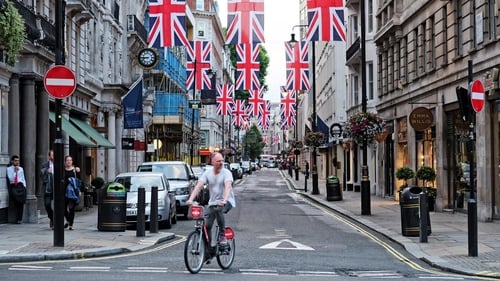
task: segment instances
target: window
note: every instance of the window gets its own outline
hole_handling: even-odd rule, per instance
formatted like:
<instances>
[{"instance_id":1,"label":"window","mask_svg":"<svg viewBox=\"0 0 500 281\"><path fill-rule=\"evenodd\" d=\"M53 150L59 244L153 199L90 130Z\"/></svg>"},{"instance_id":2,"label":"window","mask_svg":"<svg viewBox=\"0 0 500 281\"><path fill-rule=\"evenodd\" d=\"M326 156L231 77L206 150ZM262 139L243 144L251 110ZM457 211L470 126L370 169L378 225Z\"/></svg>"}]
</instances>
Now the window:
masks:
<instances>
[{"instance_id":1,"label":"window","mask_svg":"<svg viewBox=\"0 0 500 281\"><path fill-rule=\"evenodd\" d=\"M492 42L496 37L496 26L495 7L495 1L493 0L488 0L488 37Z\"/></svg>"},{"instance_id":2,"label":"window","mask_svg":"<svg viewBox=\"0 0 500 281\"><path fill-rule=\"evenodd\" d=\"M455 7L456 11L455 16L456 16L455 20L456 24L455 26L456 30L455 29L456 37L455 43L456 49L456 56L462 56L463 54L463 47L462 22L462 0L455 0Z\"/></svg>"},{"instance_id":3,"label":"window","mask_svg":"<svg viewBox=\"0 0 500 281\"><path fill-rule=\"evenodd\" d=\"M352 90L353 104L354 106L359 104L359 77L356 75L355 74L352 78Z\"/></svg>"},{"instance_id":4,"label":"window","mask_svg":"<svg viewBox=\"0 0 500 281\"><path fill-rule=\"evenodd\" d=\"M205 23L198 23L198 37L204 38L205 36Z\"/></svg>"},{"instance_id":5,"label":"window","mask_svg":"<svg viewBox=\"0 0 500 281\"><path fill-rule=\"evenodd\" d=\"M196 0L196 10L203 11L204 11L204 0Z\"/></svg>"},{"instance_id":6,"label":"window","mask_svg":"<svg viewBox=\"0 0 500 281\"><path fill-rule=\"evenodd\" d=\"M367 84L368 98L369 100L373 100L374 98L374 75L373 62L369 62L367 65Z\"/></svg>"},{"instance_id":7,"label":"window","mask_svg":"<svg viewBox=\"0 0 500 281\"><path fill-rule=\"evenodd\" d=\"M351 25L352 29L351 33L352 37L352 42L356 41L359 35L358 30L358 16L356 15L352 15L351 18Z\"/></svg>"},{"instance_id":8,"label":"window","mask_svg":"<svg viewBox=\"0 0 500 281\"><path fill-rule=\"evenodd\" d=\"M373 1L368 1L367 14L368 31L369 33L373 32L373 18L374 20L373 13Z\"/></svg>"}]
</instances>

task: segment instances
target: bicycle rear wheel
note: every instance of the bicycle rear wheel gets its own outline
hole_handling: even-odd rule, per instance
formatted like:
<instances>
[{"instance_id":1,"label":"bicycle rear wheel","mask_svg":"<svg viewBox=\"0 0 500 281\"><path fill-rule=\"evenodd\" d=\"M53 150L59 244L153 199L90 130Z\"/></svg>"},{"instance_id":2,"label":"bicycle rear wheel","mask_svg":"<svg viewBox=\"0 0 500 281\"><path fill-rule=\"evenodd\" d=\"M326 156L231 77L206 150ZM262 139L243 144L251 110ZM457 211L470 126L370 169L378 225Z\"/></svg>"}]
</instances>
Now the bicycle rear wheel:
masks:
<instances>
[{"instance_id":1,"label":"bicycle rear wheel","mask_svg":"<svg viewBox=\"0 0 500 281\"><path fill-rule=\"evenodd\" d=\"M235 239L233 238L227 240L227 244L223 249L219 249L219 253L217 255L217 261L219 265L222 269L229 269L234 261L236 247L235 249Z\"/></svg>"},{"instance_id":2,"label":"bicycle rear wheel","mask_svg":"<svg viewBox=\"0 0 500 281\"><path fill-rule=\"evenodd\" d=\"M202 232L197 230L189 234L185 243L184 254L184 258L185 264L189 272L194 274L199 272L202 268L203 264L205 260L206 252L206 247L205 242L203 239Z\"/></svg>"}]
</instances>

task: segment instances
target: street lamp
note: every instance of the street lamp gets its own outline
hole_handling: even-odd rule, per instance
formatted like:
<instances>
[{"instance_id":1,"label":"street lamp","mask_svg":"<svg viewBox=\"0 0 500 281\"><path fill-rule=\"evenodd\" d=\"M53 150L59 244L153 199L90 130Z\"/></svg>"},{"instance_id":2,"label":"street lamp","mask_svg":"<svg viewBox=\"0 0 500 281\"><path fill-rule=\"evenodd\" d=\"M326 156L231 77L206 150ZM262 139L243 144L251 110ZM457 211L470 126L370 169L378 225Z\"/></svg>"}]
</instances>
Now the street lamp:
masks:
<instances>
[{"instance_id":1,"label":"street lamp","mask_svg":"<svg viewBox=\"0 0 500 281\"><path fill-rule=\"evenodd\" d=\"M191 107L192 109L191 129L190 144L190 165L193 166L194 150L194 144L198 142L199 140L199 135L195 135L194 131L195 119L195 109L199 109L201 105L201 101L195 102L196 96L196 67L197 61L195 58L194 63L194 82ZM212 69L208 69L206 72L211 81L215 73Z\"/></svg>"},{"instance_id":2,"label":"street lamp","mask_svg":"<svg viewBox=\"0 0 500 281\"><path fill-rule=\"evenodd\" d=\"M362 164L361 173L362 177L361 182L361 215L371 215L370 190L370 186L369 173L367 165L367 156L368 144L365 138L363 142L362 155ZM360 8L361 22L360 20L361 28L360 32L361 66L361 72L362 80L361 78L362 100L362 112L366 114L367 109L366 68L365 24L366 21L365 16L365 1L361 0L359 8Z\"/></svg>"},{"instance_id":3,"label":"street lamp","mask_svg":"<svg viewBox=\"0 0 500 281\"><path fill-rule=\"evenodd\" d=\"M315 64L315 41L311 41L312 54L311 58L312 62L312 110L313 110L311 118L312 128L312 132L316 132L317 129L316 124L316 80L315 69L316 71ZM311 167L312 167L311 171L312 175L312 194L319 194L318 183L318 177L316 153L316 146L313 146L311 161ZM295 38L295 33L291 33L291 38L288 42L293 49L298 42ZM296 27L308 27L308 25L295 25L292 29Z\"/></svg>"}]
</instances>

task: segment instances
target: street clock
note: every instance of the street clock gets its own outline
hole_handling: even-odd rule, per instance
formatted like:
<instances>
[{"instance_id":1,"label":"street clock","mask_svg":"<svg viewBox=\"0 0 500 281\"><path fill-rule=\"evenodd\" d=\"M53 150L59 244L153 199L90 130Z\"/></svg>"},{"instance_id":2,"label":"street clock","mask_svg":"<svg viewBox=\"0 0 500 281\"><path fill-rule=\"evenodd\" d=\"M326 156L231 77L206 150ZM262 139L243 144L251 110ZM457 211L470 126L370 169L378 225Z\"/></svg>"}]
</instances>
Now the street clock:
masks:
<instances>
[{"instance_id":1,"label":"street clock","mask_svg":"<svg viewBox=\"0 0 500 281\"><path fill-rule=\"evenodd\" d=\"M144 48L139 52L138 57L138 61L142 67L147 68L153 68L158 62L158 56L157 51L151 48Z\"/></svg>"}]
</instances>

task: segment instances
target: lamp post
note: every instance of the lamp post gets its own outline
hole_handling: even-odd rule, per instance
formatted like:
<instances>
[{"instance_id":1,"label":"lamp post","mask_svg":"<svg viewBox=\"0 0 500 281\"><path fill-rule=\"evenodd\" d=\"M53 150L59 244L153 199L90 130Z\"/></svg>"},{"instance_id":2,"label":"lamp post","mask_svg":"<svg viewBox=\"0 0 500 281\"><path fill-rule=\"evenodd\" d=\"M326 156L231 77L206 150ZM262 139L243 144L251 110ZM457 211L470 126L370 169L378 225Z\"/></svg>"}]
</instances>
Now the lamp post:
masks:
<instances>
[{"instance_id":1,"label":"lamp post","mask_svg":"<svg viewBox=\"0 0 500 281\"><path fill-rule=\"evenodd\" d=\"M312 132L316 132L317 127L316 124L316 80L315 69L316 71L315 64L315 41L312 41L311 44L312 54L311 58L312 64L312 114L311 118ZM318 177L316 153L316 146L313 146L311 161L312 185L312 194L319 194L318 183ZM295 39L295 35L296 34L292 33L289 42L294 49L296 43L299 42ZM295 25L292 30L297 27L308 27L308 25Z\"/></svg>"},{"instance_id":2,"label":"lamp post","mask_svg":"<svg viewBox=\"0 0 500 281\"><path fill-rule=\"evenodd\" d=\"M361 182L361 215L371 215L370 190L370 186L369 173L367 165L367 156L368 144L365 138L363 142L362 155L362 162L361 173L362 177ZM366 73L366 59L365 36L365 5L364 0L360 0L360 13L361 17L360 24L361 24L360 35L361 76L362 76L361 82L362 96L362 112L365 113L367 112Z\"/></svg>"},{"instance_id":3,"label":"lamp post","mask_svg":"<svg viewBox=\"0 0 500 281\"><path fill-rule=\"evenodd\" d=\"M54 154L55 159L54 176L54 228L53 245L56 247L64 247L64 212L65 206L64 199L65 193L63 169L64 169L64 144L62 138L62 99L55 99L55 129ZM65 61L64 52L64 48L65 6L62 0L56 0L55 5L56 14L55 21L56 32L55 51L55 65L64 65Z\"/></svg>"},{"instance_id":4,"label":"lamp post","mask_svg":"<svg viewBox=\"0 0 500 281\"><path fill-rule=\"evenodd\" d=\"M194 152L194 144L198 142L199 138L199 135L195 135L194 131L195 121L195 109L199 109L201 105L201 101L196 101L196 67L197 61L195 58L194 63L194 70L193 68L194 74L194 82L191 106L192 110L191 128L190 145L190 165L193 166ZM208 69L207 74L210 79L210 81L215 73L212 69Z\"/></svg>"}]
</instances>

